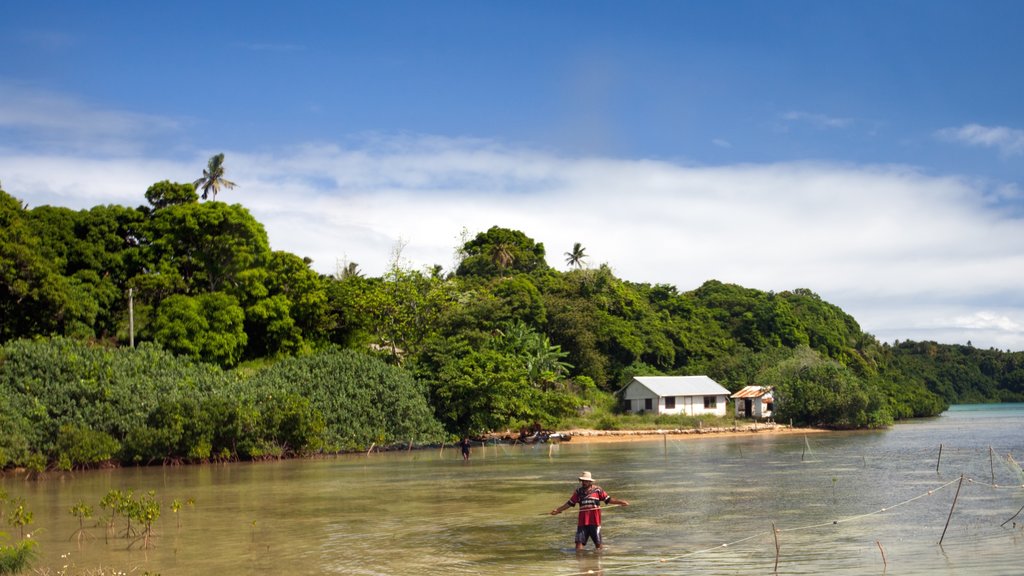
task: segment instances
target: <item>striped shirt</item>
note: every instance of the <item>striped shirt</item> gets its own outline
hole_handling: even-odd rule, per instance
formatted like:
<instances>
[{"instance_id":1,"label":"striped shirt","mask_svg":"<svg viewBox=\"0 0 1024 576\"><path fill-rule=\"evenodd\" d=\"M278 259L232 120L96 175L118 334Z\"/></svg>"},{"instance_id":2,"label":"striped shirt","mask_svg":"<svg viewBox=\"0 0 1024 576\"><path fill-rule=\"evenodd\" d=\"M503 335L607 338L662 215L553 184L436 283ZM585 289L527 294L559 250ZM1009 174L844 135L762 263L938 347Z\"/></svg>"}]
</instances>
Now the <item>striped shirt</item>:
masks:
<instances>
[{"instance_id":1,"label":"striped shirt","mask_svg":"<svg viewBox=\"0 0 1024 576\"><path fill-rule=\"evenodd\" d=\"M598 486L592 485L589 487L581 487L575 490L567 503L570 507L579 504L580 508L578 516L578 526L594 525L601 526L601 519L600 502L610 503L611 496Z\"/></svg>"}]
</instances>

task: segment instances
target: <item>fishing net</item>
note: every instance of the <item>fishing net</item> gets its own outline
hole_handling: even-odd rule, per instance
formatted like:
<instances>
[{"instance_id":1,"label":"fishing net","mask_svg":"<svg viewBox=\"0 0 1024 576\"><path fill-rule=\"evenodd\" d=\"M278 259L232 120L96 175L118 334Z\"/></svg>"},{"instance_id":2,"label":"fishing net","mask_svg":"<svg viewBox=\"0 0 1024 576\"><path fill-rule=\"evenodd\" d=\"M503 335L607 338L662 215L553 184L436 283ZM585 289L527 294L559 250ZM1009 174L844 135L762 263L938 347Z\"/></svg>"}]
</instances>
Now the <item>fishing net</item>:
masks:
<instances>
[{"instance_id":1,"label":"fishing net","mask_svg":"<svg viewBox=\"0 0 1024 576\"><path fill-rule=\"evenodd\" d=\"M1005 464L1013 476L1014 482L1019 484L1024 485L1024 471L1018 463L1013 458L1011 454L1007 454Z\"/></svg>"}]
</instances>

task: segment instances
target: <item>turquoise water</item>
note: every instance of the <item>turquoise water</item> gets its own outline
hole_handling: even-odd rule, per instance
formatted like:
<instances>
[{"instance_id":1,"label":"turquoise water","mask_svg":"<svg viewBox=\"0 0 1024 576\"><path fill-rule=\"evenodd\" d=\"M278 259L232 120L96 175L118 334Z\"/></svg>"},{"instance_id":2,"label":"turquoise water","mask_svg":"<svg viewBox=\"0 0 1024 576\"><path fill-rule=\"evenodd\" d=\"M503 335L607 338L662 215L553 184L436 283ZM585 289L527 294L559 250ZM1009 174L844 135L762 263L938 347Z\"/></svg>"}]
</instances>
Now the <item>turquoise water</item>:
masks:
<instances>
[{"instance_id":1,"label":"turquoise water","mask_svg":"<svg viewBox=\"0 0 1024 576\"><path fill-rule=\"evenodd\" d=\"M884 431L780 435L767 433L721 438L656 438L646 442L475 447L469 464L452 448L282 462L99 471L52 477L39 483L8 477L0 484L12 497L24 497L35 516L32 525L40 554L35 566L44 574L132 573L245 575L256 574L326 574L397 575L435 573L489 575L528 574L888 574L959 574L1004 575L1024 573L1024 516L1000 526L1024 505L1024 479L1006 456L1024 461L1024 405L957 406L939 417L899 425ZM79 523L67 510L80 500L91 504L99 515L99 499L112 488L154 491L164 503L152 546L146 550L91 526L85 539L71 538ZM577 555L573 549L574 513L551 517L545 513L567 500L581 471L588 469L609 493L632 504L605 511L603 532L607 550ZM169 509L173 499L195 501L175 514Z\"/></svg>"}]
</instances>

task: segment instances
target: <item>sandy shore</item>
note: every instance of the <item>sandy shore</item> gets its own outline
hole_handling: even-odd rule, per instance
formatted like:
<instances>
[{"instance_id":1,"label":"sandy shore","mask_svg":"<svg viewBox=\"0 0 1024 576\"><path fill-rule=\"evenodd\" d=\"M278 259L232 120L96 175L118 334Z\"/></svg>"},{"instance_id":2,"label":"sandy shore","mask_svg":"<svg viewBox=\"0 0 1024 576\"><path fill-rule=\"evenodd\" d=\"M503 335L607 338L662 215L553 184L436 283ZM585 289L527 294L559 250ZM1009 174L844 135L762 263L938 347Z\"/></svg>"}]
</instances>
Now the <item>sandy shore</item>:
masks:
<instances>
[{"instance_id":1,"label":"sandy shore","mask_svg":"<svg viewBox=\"0 0 1024 576\"><path fill-rule=\"evenodd\" d=\"M561 432L572 437L569 441L574 443L623 442L656 440L664 436L674 440L679 439L695 439L723 437L741 435L773 435L812 434L826 432L827 430L812 428L798 428L772 423L756 424L750 424L732 427L650 430L599 430L577 429Z\"/></svg>"}]
</instances>

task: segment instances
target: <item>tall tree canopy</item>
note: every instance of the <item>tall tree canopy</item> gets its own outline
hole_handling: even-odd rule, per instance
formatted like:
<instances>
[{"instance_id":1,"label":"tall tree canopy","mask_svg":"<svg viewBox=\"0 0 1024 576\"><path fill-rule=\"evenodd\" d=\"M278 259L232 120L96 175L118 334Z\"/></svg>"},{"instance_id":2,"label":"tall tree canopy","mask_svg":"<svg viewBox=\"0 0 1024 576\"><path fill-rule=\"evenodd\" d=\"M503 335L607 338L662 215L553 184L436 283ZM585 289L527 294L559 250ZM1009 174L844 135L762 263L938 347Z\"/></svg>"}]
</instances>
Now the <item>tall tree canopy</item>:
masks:
<instances>
[{"instance_id":1,"label":"tall tree canopy","mask_svg":"<svg viewBox=\"0 0 1024 576\"><path fill-rule=\"evenodd\" d=\"M480 233L461 248L462 260L456 272L457 276L486 277L503 276L519 273L529 273L547 270L544 245L527 237L523 232L494 226L485 232Z\"/></svg>"}]
</instances>

